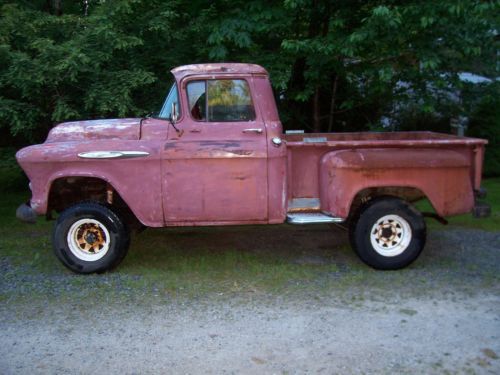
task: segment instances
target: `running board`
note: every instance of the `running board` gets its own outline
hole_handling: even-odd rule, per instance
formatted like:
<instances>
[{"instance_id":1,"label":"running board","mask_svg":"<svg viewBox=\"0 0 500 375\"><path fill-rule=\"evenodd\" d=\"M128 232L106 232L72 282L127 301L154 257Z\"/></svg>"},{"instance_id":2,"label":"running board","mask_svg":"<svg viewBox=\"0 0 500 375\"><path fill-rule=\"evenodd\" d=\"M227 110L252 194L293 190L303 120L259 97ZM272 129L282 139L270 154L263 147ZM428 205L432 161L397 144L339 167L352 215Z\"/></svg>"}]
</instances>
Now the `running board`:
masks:
<instances>
[{"instance_id":1,"label":"running board","mask_svg":"<svg viewBox=\"0 0 500 375\"><path fill-rule=\"evenodd\" d=\"M322 213L315 212L311 213L289 213L287 216L287 222L291 224L310 224L331 223L341 223L345 221L345 219L331 216Z\"/></svg>"}]
</instances>

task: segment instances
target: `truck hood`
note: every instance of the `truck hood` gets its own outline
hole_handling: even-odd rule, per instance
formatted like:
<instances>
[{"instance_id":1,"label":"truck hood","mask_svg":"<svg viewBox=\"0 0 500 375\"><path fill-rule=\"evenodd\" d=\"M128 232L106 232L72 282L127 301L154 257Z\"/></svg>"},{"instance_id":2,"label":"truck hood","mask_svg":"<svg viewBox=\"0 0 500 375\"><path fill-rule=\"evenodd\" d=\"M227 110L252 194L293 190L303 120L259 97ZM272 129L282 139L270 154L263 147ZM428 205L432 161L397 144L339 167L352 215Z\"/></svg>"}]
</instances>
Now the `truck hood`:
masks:
<instances>
[{"instance_id":1,"label":"truck hood","mask_svg":"<svg viewBox=\"0 0 500 375\"><path fill-rule=\"evenodd\" d=\"M124 119L109 119L93 120L69 122L59 124L50 130L46 143L85 140L111 139L132 140L138 140L140 137L140 118L128 118Z\"/></svg>"}]
</instances>

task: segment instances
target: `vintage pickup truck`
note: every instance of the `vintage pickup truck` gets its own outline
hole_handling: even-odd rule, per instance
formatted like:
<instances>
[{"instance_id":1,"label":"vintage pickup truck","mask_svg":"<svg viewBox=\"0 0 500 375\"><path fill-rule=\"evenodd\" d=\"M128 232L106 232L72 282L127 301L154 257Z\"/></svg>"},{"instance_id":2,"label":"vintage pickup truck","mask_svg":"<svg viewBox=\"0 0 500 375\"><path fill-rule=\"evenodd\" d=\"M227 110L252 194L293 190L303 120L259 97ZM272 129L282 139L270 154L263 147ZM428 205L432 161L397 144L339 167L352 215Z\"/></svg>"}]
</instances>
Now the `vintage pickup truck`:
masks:
<instances>
[{"instance_id":1,"label":"vintage pickup truck","mask_svg":"<svg viewBox=\"0 0 500 375\"><path fill-rule=\"evenodd\" d=\"M171 71L175 81L160 112L155 117L67 122L54 126L44 143L24 148L17 152L17 160L28 176L32 193L31 201L18 207L17 216L24 221L35 221L37 215L58 214L53 233L54 253L67 268L79 273L102 272L118 265L126 254L130 242L129 229L135 222L147 227L270 224L288 223L294 224L331 223L348 226L352 247L364 262L377 269L397 269L407 266L419 256L427 239L424 217L412 204L425 197L431 202L436 218L476 211L479 215L486 214L487 208L475 204L482 191L480 187L485 140L427 132L308 134L297 132L284 135L266 70L258 65L225 63L181 66Z\"/></svg>"}]
</instances>

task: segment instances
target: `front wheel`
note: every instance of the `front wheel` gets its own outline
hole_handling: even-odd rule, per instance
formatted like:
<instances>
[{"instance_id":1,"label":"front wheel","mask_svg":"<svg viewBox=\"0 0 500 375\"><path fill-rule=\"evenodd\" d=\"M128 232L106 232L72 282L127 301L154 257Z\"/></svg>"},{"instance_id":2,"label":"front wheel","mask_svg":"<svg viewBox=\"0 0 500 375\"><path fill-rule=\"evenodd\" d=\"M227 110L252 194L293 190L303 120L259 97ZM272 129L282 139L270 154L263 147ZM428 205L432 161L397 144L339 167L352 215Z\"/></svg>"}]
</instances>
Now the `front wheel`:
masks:
<instances>
[{"instance_id":1,"label":"front wheel","mask_svg":"<svg viewBox=\"0 0 500 375\"><path fill-rule=\"evenodd\" d=\"M55 255L66 267L75 272L84 274L98 272L103 272L117 266L126 255L129 244L129 234L125 225L118 215L106 206L97 203L85 202L74 205L63 212L58 218L53 231L53 243Z\"/></svg>"},{"instance_id":2,"label":"front wheel","mask_svg":"<svg viewBox=\"0 0 500 375\"><path fill-rule=\"evenodd\" d=\"M360 258L367 264L374 268L384 270L391 270L403 268L412 263L420 254L425 244L426 236L426 227L424 219L421 213L408 203L398 198L392 197L381 197L371 201L361 208L359 215L352 223L350 229L350 240L352 246Z\"/></svg>"}]
</instances>

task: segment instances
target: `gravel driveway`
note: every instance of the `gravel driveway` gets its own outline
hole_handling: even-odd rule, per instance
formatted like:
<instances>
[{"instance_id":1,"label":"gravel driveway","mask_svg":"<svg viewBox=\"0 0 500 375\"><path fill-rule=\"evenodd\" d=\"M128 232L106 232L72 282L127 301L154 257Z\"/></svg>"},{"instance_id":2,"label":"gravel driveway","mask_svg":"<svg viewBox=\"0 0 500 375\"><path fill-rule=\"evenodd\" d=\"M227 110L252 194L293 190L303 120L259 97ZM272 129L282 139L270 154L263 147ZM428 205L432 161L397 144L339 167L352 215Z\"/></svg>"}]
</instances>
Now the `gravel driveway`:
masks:
<instances>
[{"instance_id":1,"label":"gravel driveway","mask_svg":"<svg viewBox=\"0 0 500 375\"><path fill-rule=\"evenodd\" d=\"M139 299L134 291L96 298L79 298L76 292L60 293L57 298L27 298L12 292L13 285L18 289L29 284L41 293L48 292L47 286L35 288L41 281L35 277L19 282L23 276L4 259L0 290L8 295L0 301L0 374L51 373L191 373L277 373L461 373L500 374L500 284L500 234L471 230L453 229L431 231L428 245L421 259L409 271L379 272L368 270L362 281L349 283L345 289L330 288L317 293L310 287L286 295L269 292L222 295L217 293L195 298L148 292ZM321 254L298 254L292 262L322 262ZM98 284L119 278L118 272L87 279ZM60 288L68 274L64 274L50 288ZM360 273L358 264L355 271L345 270L342 277ZM347 264L355 262L354 258L348 258Z\"/></svg>"}]
</instances>

